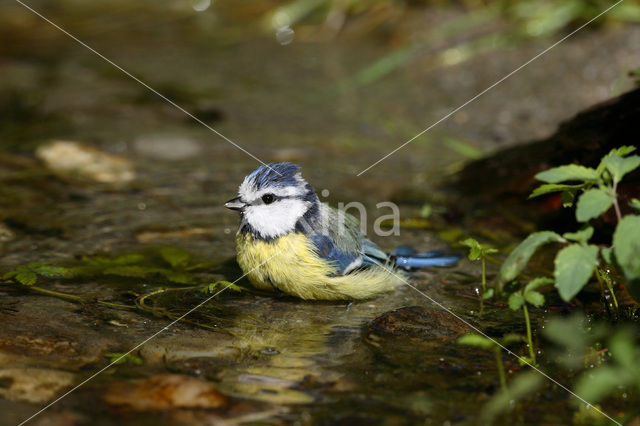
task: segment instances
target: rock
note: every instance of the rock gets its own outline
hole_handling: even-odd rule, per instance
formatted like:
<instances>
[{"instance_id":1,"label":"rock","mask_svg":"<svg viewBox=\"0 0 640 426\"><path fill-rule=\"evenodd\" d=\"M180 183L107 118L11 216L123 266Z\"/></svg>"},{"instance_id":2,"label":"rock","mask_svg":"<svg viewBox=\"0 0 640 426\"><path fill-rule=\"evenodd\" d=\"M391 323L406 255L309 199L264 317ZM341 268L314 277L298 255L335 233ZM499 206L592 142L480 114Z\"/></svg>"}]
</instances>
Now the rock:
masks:
<instances>
[{"instance_id":1,"label":"rock","mask_svg":"<svg viewBox=\"0 0 640 426\"><path fill-rule=\"evenodd\" d=\"M182 160L195 157L200 153L201 149L200 145L195 141L184 136L164 135L146 135L138 137L134 142L134 149L140 154L152 158L163 160Z\"/></svg>"},{"instance_id":2,"label":"rock","mask_svg":"<svg viewBox=\"0 0 640 426\"><path fill-rule=\"evenodd\" d=\"M0 222L0 242L7 242L12 240L15 238L15 234L13 232L8 226L3 223Z\"/></svg>"},{"instance_id":3,"label":"rock","mask_svg":"<svg viewBox=\"0 0 640 426\"><path fill-rule=\"evenodd\" d=\"M469 330L469 328L451 314L442 310L430 309L418 306L412 306L391 311L381 315L374 319L369 325L370 332L380 335L398 335L413 338L418 338L430 340L440 340L447 341L455 339Z\"/></svg>"},{"instance_id":4,"label":"rock","mask_svg":"<svg viewBox=\"0 0 640 426\"><path fill-rule=\"evenodd\" d=\"M49 401L64 389L69 387L73 384L75 375L71 373L59 370L32 368L5 368L0 370L0 396L12 400L16 400L25 401L33 403L43 403Z\"/></svg>"},{"instance_id":5,"label":"rock","mask_svg":"<svg viewBox=\"0 0 640 426\"><path fill-rule=\"evenodd\" d=\"M160 410L175 408L218 408L226 406L228 402L228 398L221 394L212 383L184 375L173 375L161 375L153 376L143 381L133 384L129 382L118 382L111 385L103 397L106 402L112 405L125 406L137 411Z\"/></svg>"},{"instance_id":6,"label":"rock","mask_svg":"<svg viewBox=\"0 0 640 426\"><path fill-rule=\"evenodd\" d=\"M235 360L240 356L240 349L234 345L232 338L222 333L215 333L215 344L209 339L203 339L201 335L188 335L186 331L185 333L178 335L171 335L157 338L147 343L141 348L139 353L146 363L153 364L162 364L201 358L208 358L221 362L228 359Z\"/></svg>"},{"instance_id":7,"label":"rock","mask_svg":"<svg viewBox=\"0 0 640 426\"><path fill-rule=\"evenodd\" d=\"M596 167L602 157L613 148L625 145L637 146L637 127L640 120L640 87L620 96L598 104L579 113L571 119L561 124L554 134L545 139L517 145L498 152L488 157L470 163L458 174L454 187L457 191L475 201L494 201L514 195L519 203L528 196L532 189L540 183L533 178L535 174L545 169L569 163L574 163ZM636 172L633 176L626 177L626 183L633 179L636 189L640 172Z\"/></svg>"},{"instance_id":8,"label":"rock","mask_svg":"<svg viewBox=\"0 0 640 426\"><path fill-rule=\"evenodd\" d=\"M441 372L470 370L480 364L485 368L492 365L491 354L457 344L456 341L458 337L469 331L469 327L464 324L450 313L441 310L415 306L398 309L382 314L369 323L364 334L365 341L381 359L392 365L416 372Z\"/></svg>"},{"instance_id":9,"label":"rock","mask_svg":"<svg viewBox=\"0 0 640 426\"><path fill-rule=\"evenodd\" d=\"M36 151L36 156L54 173L64 178L73 178L105 184L120 185L129 183L135 179L135 172L132 163L125 158L104 152L92 147L78 142L57 140L41 146Z\"/></svg>"}]
</instances>

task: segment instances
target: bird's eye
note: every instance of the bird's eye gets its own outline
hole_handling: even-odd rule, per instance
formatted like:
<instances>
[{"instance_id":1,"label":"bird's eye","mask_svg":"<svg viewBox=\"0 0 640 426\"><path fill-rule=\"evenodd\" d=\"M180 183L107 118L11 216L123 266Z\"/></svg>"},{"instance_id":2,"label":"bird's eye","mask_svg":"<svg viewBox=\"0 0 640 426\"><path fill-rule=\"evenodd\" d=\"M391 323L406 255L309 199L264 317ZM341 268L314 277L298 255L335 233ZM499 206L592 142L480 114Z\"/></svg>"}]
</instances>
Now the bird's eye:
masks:
<instances>
[{"instance_id":1,"label":"bird's eye","mask_svg":"<svg viewBox=\"0 0 640 426\"><path fill-rule=\"evenodd\" d=\"M264 194L262 197L262 202L263 200L264 204L271 204L275 199L274 195L272 194Z\"/></svg>"}]
</instances>

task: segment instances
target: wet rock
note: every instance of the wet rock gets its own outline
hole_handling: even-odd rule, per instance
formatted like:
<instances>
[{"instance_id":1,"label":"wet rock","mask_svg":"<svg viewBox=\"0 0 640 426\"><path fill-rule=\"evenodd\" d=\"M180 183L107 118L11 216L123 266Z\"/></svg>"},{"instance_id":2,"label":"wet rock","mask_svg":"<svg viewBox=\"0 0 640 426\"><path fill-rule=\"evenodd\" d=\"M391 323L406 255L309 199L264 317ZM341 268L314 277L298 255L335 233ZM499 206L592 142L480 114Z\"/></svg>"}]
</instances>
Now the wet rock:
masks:
<instances>
[{"instance_id":1,"label":"wet rock","mask_svg":"<svg viewBox=\"0 0 640 426\"><path fill-rule=\"evenodd\" d=\"M469 163L457 176L454 188L462 194L472 196L468 198L475 202L482 201L494 202L513 196L520 203L541 182L534 180L534 175L542 170L565 164L574 163L596 167L601 158L613 148L625 145L637 146L637 124L640 119L640 89L635 89L620 96L590 107L560 125L556 132L548 138L514 146L498 152L488 157ZM640 178L640 171L625 177L625 182L637 193L637 183ZM535 203L528 203L527 208L535 207ZM542 212L546 209L545 205L541 205Z\"/></svg>"},{"instance_id":2,"label":"wet rock","mask_svg":"<svg viewBox=\"0 0 640 426\"><path fill-rule=\"evenodd\" d=\"M201 149L200 145L195 141L184 136L170 135L146 135L140 137L134 141L134 149L140 154L152 158L171 161L182 160L195 157L200 153Z\"/></svg>"},{"instance_id":3,"label":"wet rock","mask_svg":"<svg viewBox=\"0 0 640 426\"><path fill-rule=\"evenodd\" d=\"M396 366L400 366L414 372L425 371L437 372L466 371L469 375L472 368L477 368L477 363L483 364L483 368L491 365L491 358L487 354L472 348L460 346L456 342L456 338L469 331L468 327L450 313L441 310L422 307L412 306L391 311L381 315L369 323L364 334L365 341L383 361Z\"/></svg>"},{"instance_id":4,"label":"wet rock","mask_svg":"<svg viewBox=\"0 0 640 426\"><path fill-rule=\"evenodd\" d=\"M12 240L15 238L15 234L13 232L8 226L3 223L0 223L0 242L7 242Z\"/></svg>"},{"instance_id":5,"label":"wet rock","mask_svg":"<svg viewBox=\"0 0 640 426\"><path fill-rule=\"evenodd\" d=\"M16 301L11 312L10 320L5 320L0 328L0 367L35 367L45 365L52 368L74 371L90 364L104 360L103 354L122 344L122 337L107 330L96 331L86 326L92 320L69 309L75 307L68 302L51 298L36 298L22 299L6 297L3 302L10 303Z\"/></svg>"},{"instance_id":6,"label":"wet rock","mask_svg":"<svg viewBox=\"0 0 640 426\"><path fill-rule=\"evenodd\" d=\"M107 393L103 397L107 403L113 405L126 406L134 410L142 411L153 410L163 410L173 408L219 408L228 405L228 398L221 394L212 383L184 375L157 375L140 382L133 384L129 382L117 382L110 386Z\"/></svg>"},{"instance_id":7,"label":"wet rock","mask_svg":"<svg viewBox=\"0 0 640 426\"><path fill-rule=\"evenodd\" d=\"M105 184L120 185L129 183L135 179L135 173L132 163L125 158L107 153L90 146L75 141L53 141L39 147L36 151L36 156L54 173L64 178L73 178Z\"/></svg>"},{"instance_id":8,"label":"wet rock","mask_svg":"<svg viewBox=\"0 0 640 426\"><path fill-rule=\"evenodd\" d=\"M419 338L429 340L436 340L449 341L455 339L470 329L447 311L432 309L416 306L412 306L391 311L377 317L369 325L370 332L379 335L388 335L405 336L411 338Z\"/></svg>"},{"instance_id":9,"label":"wet rock","mask_svg":"<svg viewBox=\"0 0 640 426\"><path fill-rule=\"evenodd\" d=\"M156 338L143 346L140 350L140 355L146 363L169 363L199 358L209 358L220 361L224 359L237 359L240 354L240 350L231 337L221 333L212 333L208 338L202 336L202 332L190 336L188 331L179 335Z\"/></svg>"},{"instance_id":10,"label":"wet rock","mask_svg":"<svg viewBox=\"0 0 640 426\"><path fill-rule=\"evenodd\" d=\"M59 412L51 411L45 411L32 420L28 423L34 426L73 426L88 423L88 419L81 414L71 411L63 411Z\"/></svg>"},{"instance_id":11,"label":"wet rock","mask_svg":"<svg viewBox=\"0 0 640 426\"><path fill-rule=\"evenodd\" d=\"M69 387L73 384L75 375L71 373L59 370L32 368L6 368L0 370L0 396L7 399L25 401L35 403L43 403L53 398L64 389Z\"/></svg>"}]
</instances>

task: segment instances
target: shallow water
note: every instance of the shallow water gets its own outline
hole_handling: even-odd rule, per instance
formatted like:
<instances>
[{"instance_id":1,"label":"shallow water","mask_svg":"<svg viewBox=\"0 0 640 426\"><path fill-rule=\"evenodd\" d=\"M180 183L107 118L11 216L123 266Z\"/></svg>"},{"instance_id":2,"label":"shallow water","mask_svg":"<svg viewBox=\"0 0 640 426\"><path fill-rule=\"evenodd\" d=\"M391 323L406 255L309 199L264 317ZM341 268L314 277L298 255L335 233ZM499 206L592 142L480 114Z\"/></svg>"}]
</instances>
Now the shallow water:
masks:
<instances>
[{"instance_id":1,"label":"shallow water","mask_svg":"<svg viewBox=\"0 0 640 426\"><path fill-rule=\"evenodd\" d=\"M631 85L623 76L640 50L640 29L629 27L586 32L559 47L362 176L357 173L546 47L551 41L541 40L487 53L452 67L434 66L427 56L367 87L353 88L346 78L391 49L373 37L280 45L269 36L231 31L229 15L195 11L179 3L95 4L33 2L46 16L264 161L296 161L316 190L329 189L329 203L359 201L369 207L371 228L379 201L399 201L403 218L417 215L424 202L440 207L447 196L435 188L467 158L444 145L446 138L460 139L484 153L544 136L570 115ZM2 37L0 78L2 171L0 270L35 261L72 265L84 256L144 252L151 247L169 245L189 250L197 259L225 263L202 272L204 278L234 280L242 274L232 261L237 217L222 206L257 162L17 4L1 5ZM144 364L113 366L32 420L54 424L92 424L295 423L474 424L482 404L498 385L492 356L454 344L455 337L466 330L465 325L407 286L375 300L350 303L307 302L290 298L229 292L135 350ZM0 399L0 424L17 424L36 412L55 396L107 365L106 353L125 352L162 329L170 321L144 312L69 302L8 287L1 290L0 369L19 368L0 388L9 390L19 377L34 377L32 367L51 375L32 382L52 392L31 390ZM98 184L83 177L55 177L34 156L34 149L50 139L74 140L132 161L137 178L126 185ZM170 373L206 379L230 399L221 406L150 408L112 398L119 384ZM411 283L467 321L477 325L479 267L463 259L459 267L412 274ZM95 299L132 303L133 296L162 286L157 280L96 277L89 279L50 279L38 285ZM385 250L404 243L426 250L448 248L437 232L466 225L462 235L482 233L483 223L473 224L474 211L438 216L432 229L403 229L399 236L373 237ZM549 389L538 402L520 410L512 422L566 423L573 414L563 410L568 395ZM495 335L521 328L519 315L489 307L481 325ZM498 246L507 247L527 225L499 218L485 234L499 235ZM192 293L166 301L174 318L202 301L204 296ZM460 13L438 10L413 18L417 21ZM512 374L519 368L514 360L505 360Z\"/></svg>"}]
</instances>

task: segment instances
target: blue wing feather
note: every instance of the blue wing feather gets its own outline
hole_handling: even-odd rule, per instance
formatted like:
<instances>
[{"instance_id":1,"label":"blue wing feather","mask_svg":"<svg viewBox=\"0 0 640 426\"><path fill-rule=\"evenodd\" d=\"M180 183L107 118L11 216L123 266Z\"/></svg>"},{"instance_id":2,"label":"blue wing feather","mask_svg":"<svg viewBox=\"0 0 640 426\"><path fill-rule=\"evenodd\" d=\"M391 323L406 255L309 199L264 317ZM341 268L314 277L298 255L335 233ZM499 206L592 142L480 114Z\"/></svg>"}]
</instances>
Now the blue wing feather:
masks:
<instances>
[{"instance_id":1,"label":"blue wing feather","mask_svg":"<svg viewBox=\"0 0 640 426\"><path fill-rule=\"evenodd\" d=\"M316 248L318 255L322 258L334 264L338 270L337 273L342 274L361 257L361 253L352 253L342 250L336 246L332 239L325 235L317 233L310 236L311 240Z\"/></svg>"}]
</instances>

